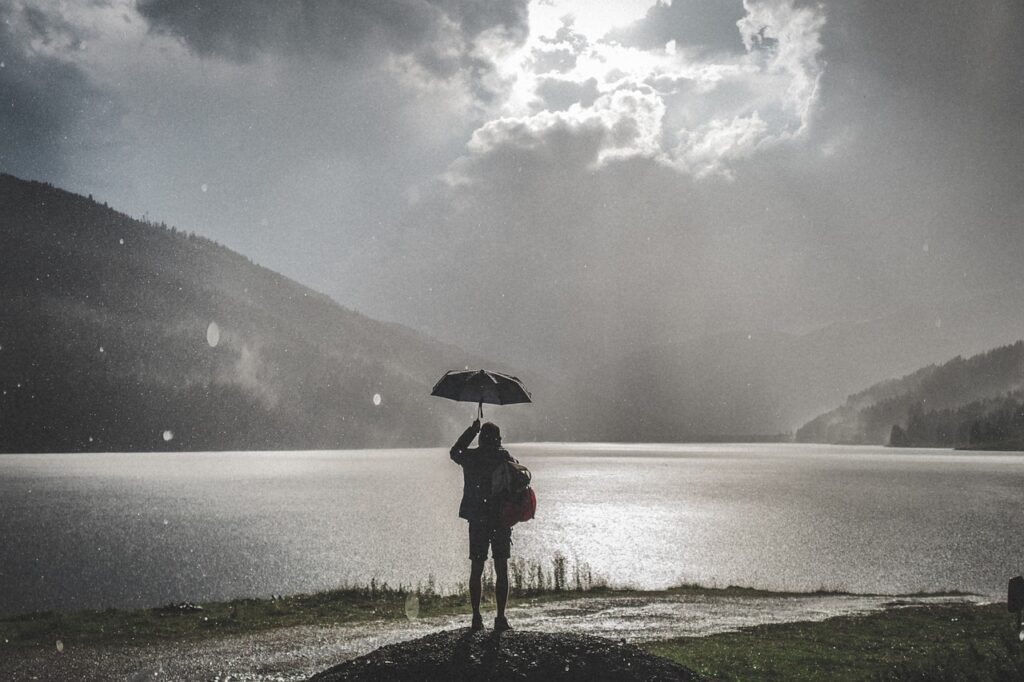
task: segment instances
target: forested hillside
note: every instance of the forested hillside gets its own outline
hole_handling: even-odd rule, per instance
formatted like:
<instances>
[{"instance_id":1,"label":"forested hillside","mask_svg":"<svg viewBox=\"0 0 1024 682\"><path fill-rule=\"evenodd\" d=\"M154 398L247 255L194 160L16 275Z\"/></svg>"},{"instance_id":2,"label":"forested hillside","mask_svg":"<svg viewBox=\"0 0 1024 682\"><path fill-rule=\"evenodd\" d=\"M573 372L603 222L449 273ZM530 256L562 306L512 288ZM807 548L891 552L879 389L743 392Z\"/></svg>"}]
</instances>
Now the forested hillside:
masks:
<instances>
[{"instance_id":1,"label":"forested hillside","mask_svg":"<svg viewBox=\"0 0 1024 682\"><path fill-rule=\"evenodd\" d=\"M801 333L751 329L638 346L623 354L597 361L590 355L581 354L580 381L593 393L610 397L614 404L603 417L616 439L664 441L747 439L754 434L763 438L794 431L816 415L844 402L847 396L867 386L958 355L966 357L1024 338L1024 319L1019 312L1024 289L1010 286L966 298L937 302L858 321L838 322ZM897 387L886 388L887 382L856 398L858 409L877 400L876 391L905 390ZM835 440L854 439L853 435Z\"/></svg>"},{"instance_id":2,"label":"forested hillside","mask_svg":"<svg viewBox=\"0 0 1024 682\"><path fill-rule=\"evenodd\" d=\"M486 362L402 326L374 321L204 238L129 217L88 199L42 184L0 175L0 440L0 452L324 448L443 444L456 436L474 408L427 396L433 383L444 370ZM559 437L575 426L550 406L501 407L501 422L516 438ZM542 387L528 374L523 377L535 392Z\"/></svg>"},{"instance_id":3,"label":"forested hillside","mask_svg":"<svg viewBox=\"0 0 1024 682\"><path fill-rule=\"evenodd\" d=\"M1024 438L1024 340L965 359L960 356L941 365L931 365L901 378L880 383L848 398L843 406L817 417L798 430L797 440L807 442L892 444L902 446L971 447L1020 447Z\"/></svg>"}]
</instances>

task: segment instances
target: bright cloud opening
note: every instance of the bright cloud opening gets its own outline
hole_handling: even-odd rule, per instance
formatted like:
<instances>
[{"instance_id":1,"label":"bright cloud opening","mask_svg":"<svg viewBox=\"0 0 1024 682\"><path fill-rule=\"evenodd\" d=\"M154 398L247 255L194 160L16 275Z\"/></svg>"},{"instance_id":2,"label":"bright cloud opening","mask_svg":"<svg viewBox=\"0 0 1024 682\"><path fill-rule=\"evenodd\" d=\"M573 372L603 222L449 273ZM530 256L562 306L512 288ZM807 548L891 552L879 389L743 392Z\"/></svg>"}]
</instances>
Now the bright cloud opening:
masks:
<instances>
[{"instance_id":1,"label":"bright cloud opening","mask_svg":"<svg viewBox=\"0 0 1024 682\"><path fill-rule=\"evenodd\" d=\"M597 15L567 12L572 3L532 2L529 39L518 49L493 58L508 86L497 116L479 126L468 146L469 154L484 154L504 144L531 146L556 129L598 134L602 140L594 162L598 166L628 157L645 157L695 177L732 176L732 164L761 150L800 138L808 126L817 98L817 85L822 73L820 33L826 21L820 8L797 7L788 0L744 0L742 18L735 23L737 53L669 40L656 47L625 45L613 38L614 22L636 21L638 25L658 17L643 17L635 3L618 3L613 10ZM672 6L659 4L654 9L670 10Z\"/></svg>"}]
</instances>

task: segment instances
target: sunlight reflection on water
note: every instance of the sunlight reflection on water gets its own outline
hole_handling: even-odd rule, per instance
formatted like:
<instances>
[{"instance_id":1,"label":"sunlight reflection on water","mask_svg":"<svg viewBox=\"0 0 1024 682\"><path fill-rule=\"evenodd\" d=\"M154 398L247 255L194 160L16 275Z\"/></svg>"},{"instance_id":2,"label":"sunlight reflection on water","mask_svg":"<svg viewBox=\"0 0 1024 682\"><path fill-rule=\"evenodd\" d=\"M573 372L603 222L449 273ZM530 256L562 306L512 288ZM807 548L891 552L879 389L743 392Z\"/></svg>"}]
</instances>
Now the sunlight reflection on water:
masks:
<instances>
[{"instance_id":1,"label":"sunlight reflection on water","mask_svg":"<svg viewBox=\"0 0 1024 682\"><path fill-rule=\"evenodd\" d=\"M615 584L654 588L680 583L796 590L832 589L888 593L954 589L999 595L1007 578L1020 572L1020 547L1009 541L1024 524L1019 490L1024 489L1024 456L788 445L711 445L511 444L510 451L532 469L538 498L537 519L515 528L513 555L549 564L556 551L590 565L595 575ZM463 581L467 567L466 524L456 517L462 475L443 449L330 452L22 455L0 457L0 532L6 555L0 569L3 613L40 609L144 605L315 590L376 580L424 587L431 576L443 591Z\"/></svg>"}]
</instances>

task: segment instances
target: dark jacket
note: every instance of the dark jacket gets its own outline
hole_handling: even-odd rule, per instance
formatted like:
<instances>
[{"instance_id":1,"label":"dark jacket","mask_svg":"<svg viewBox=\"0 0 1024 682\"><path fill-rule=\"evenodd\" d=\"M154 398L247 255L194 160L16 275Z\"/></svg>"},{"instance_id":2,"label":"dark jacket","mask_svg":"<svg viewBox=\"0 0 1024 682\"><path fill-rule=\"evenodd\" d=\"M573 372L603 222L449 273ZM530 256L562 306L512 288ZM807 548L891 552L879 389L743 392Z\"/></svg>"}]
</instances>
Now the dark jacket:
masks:
<instances>
[{"instance_id":1,"label":"dark jacket","mask_svg":"<svg viewBox=\"0 0 1024 682\"><path fill-rule=\"evenodd\" d=\"M496 467L506 461L515 461L507 451L499 446L482 446L475 448L468 447L477 434L479 430L471 425L459 438L450 450L451 459L463 468L464 482L463 495L459 510L459 516L470 521L490 521L495 511L492 507L490 496L492 474Z\"/></svg>"}]
</instances>

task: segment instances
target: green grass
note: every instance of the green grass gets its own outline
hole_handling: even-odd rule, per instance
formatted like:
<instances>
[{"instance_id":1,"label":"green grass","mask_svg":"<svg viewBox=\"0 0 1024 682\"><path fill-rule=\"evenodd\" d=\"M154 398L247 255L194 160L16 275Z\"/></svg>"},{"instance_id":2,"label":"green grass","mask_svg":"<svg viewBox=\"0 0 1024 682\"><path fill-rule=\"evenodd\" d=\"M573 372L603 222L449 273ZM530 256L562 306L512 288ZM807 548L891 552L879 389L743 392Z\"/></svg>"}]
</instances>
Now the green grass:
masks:
<instances>
[{"instance_id":1,"label":"green grass","mask_svg":"<svg viewBox=\"0 0 1024 682\"><path fill-rule=\"evenodd\" d=\"M0 644L7 646L51 646L58 638L65 644L140 644L152 641L191 639L301 625L332 625L374 620L393 620L407 618L406 601L415 596L418 617L470 614L471 608L467 590L449 596L436 593L432 581L420 588L392 587L372 581L369 586L350 587L311 594L302 594L264 599L239 599L201 604L201 610L190 612L168 612L159 608L88 610L72 612L45 612L0 618ZM538 562L530 564L517 560L510 564L510 606L573 598L611 592L602 580L593 578L587 564L575 564L571 571L564 557L559 554L552 558L550 571ZM484 603L492 603L494 590L493 572L485 571Z\"/></svg>"},{"instance_id":2,"label":"green grass","mask_svg":"<svg viewBox=\"0 0 1024 682\"><path fill-rule=\"evenodd\" d=\"M159 609L117 609L35 613L0 619L0 641L8 646L52 645L57 638L66 644L139 644L160 640L191 639L301 625L326 625L362 622L372 620L398 620L406 618L406 600L415 595L419 617L467 614L471 611L469 597L465 591L450 595L440 595L431 587L412 589L373 582L368 586L346 588L310 594L302 594L264 599L241 599L201 603L202 610L193 612L163 612ZM532 577L511 588L509 606L516 606L597 596L640 597L654 598L682 594L724 597L743 596L804 596L808 595L769 592L740 587L714 588L686 585L658 591L610 588L601 580L557 579L534 564L524 574ZM484 574L484 603L493 604L493 575Z\"/></svg>"},{"instance_id":3,"label":"green grass","mask_svg":"<svg viewBox=\"0 0 1024 682\"><path fill-rule=\"evenodd\" d=\"M385 587L380 589L360 588L335 590L308 595L303 594L271 599L244 599L204 603L200 612L163 613L158 609L148 609L34 613L0 620L0 638L10 645L29 645L61 639L65 643L137 643L165 639L173 640L261 630L298 625L359 622L368 620L405 618L405 600L410 593ZM424 616L458 612L466 600L461 596L421 595L419 599L419 614Z\"/></svg>"},{"instance_id":4,"label":"green grass","mask_svg":"<svg viewBox=\"0 0 1024 682\"><path fill-rule=\"evenodd\" d=\"M1002 605L946 604L900 608L863 616L838 617L821 622L769 625L702 638L683 638L646 644L647 651L666 657L717 680L1024 680L1024 645L1017 640L1014 619Z\"/></svg>"}]
</instances>

